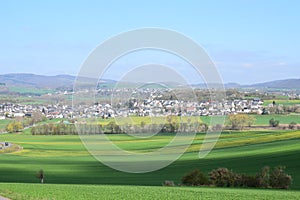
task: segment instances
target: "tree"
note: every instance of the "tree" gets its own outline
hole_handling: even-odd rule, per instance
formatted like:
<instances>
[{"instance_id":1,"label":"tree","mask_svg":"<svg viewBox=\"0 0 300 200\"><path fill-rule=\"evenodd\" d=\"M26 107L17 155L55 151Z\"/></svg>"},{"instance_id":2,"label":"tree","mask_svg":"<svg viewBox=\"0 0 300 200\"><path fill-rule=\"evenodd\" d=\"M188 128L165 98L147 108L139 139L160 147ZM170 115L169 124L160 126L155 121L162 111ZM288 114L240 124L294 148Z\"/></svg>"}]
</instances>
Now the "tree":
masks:
<instances>
[{"instance_id":1,"label":"tree","mask_svg":"<svg viewBox=\"0 0 300 200\"><path fill-rule=\"evenodd\" d=\"M177 116L169 115L171 116L167 116L166 120L167 122L165 127L167 128L167 132L169 132L174 133L178 131L179 127L178 119Z\"/></svg>"},{"instance_id":2,"label":"tree","mask_svg":"<svg viewBox=\"0 0 300 200\"><path fill-rule=\"evenodd\" d=\"M142 122L141 120L140 125L143 129L144 128L146 124L143 120Z\"/></svg>"},{"instance_id":3,"label":"tree","mask_svg":"<svg viewBox=\"0 0 300 200\"><path fill-rule=\"evenodd\" d=\"M44 181L44 172L41 168L41 170L37 172L36 176L39 180L40 178L40 181L43 185Z\"/></svg>"},{"instance_id":4,"label":"tree","mask_svg":"<svg viewBox=\"0 0 300 200\"><path fill-rule=\"evenodd\" d=\"M10 133L22 131L23 130L23 126L21 122L13 122L9 123L6 127L6 131Z\"/></svg>"},{"instance_id":5,"label":"tree","mask_svg":"<svg viewBox=\"0 0 300 200\"><path fill-rule=\"evenodd\" d=\"M250 115L248 115L248 118L247 125L250 127L255 123L256 119L254 116Z\"/></svg>"},{"instance_id":6,"label":"tree","mask_svg":"<svg viewBox=\"0 0 300 200\"><path fill-rule=\"evenodd\" d=\"M232 129L236 129L240 130L244 128L246 126L250 126L254 123L255 119L254 117L244 114L231 114L228 119Z\"/></svg>"},{"instance_id":7,"label":"tree","mask_svg":"<svg viewBox=\"0 0 300 200\"><path fill-rule=\"evenodd\" d=\"M10 133L12 133L14 131L13 122L9 123L6 127L6 131Z\"/></svg>"},{"instance_id":8,"label":"tree","mask_svg":"<svg viewBox=\"0 0 300 200\"><path fill-rule=\"evenodd\" d=\"M33 123L34 124L38 122L40 122L44 120L44 116L42 112L38 110L37 110L33 112L31 116Z\"/></svg>"},{"instance_id":9,"label":"tree","mask_svg":"<svg viewBox=\"0 0 300 200\"><path fill-rule=\"evenodd\" d=\"M237 178L237 175L230 170L226 168L218 168L213 170L209 173L209 177L212 184L219 187L228 187L235 186Z\"/></svg>"},{"instance_id":10,"label":"tree","mask_svg":"<svg viewBox=\"0 0 300 200\"><path fill-rule=\"evenodd\" d=\"M279 126L279 120L276 120L273 118L269 120L269 123L271 127L275 127Z\"/></svg>"},{"instance_id":11,"label":"tree","mask_svg":"<svg viewBox=\"0 0 300 200\"><path fill-rule=\"evenodd\" d=\"M14 130L15 132L19 132L19 131L23 130L23 126L21 122L19 121L20 122L15 122L14 125Z\"/></svg>"},{"instance_id":12,"label":"tree","mask_svg":"<svg viewBox=\"0 0 300 200\"><path fill-rule=\"evenodd\" d=\"M293 121L293 123L292 121L289 125L289 129L295 129L297 125L297 123Z\"/></svg>"},{"instance_id":13,"label":"tree","mask_svg":"<svg viewBox=\"0 0 300 200\"><path fill-rule=\"evenodd\" d=\"M285 172L285 167L283 166L276 166L278 167L274 167L274 168L270 175L270 185L272 188L287 189L289 188L292 182L292 177L286 173Z\"/></svg>"},{"instance_id":14,"label":"tree","mask_svg":"<svg viewBox=\"0 0 300 200\"><path fill-rule=\"evenodd\" d=\"M269 184L270 180L270 168L269 166L265 166L265 167L261 169L261 171L257 173L255 178L256 178L257 183L257 187L262 188L268 188L270 183Z\"/></svg>"},{"instance_id":15,"label":"tree","mask_svg":"<svg viewBox=\"0 0 300 200\"><path fill-rule=\"evenodd\" d=\"M194 170L186 174L182 179L182 184L192 186L207 185L208 183L208 178L204 173L197 169L195 170Z\"/></svg>"}]
</instances>

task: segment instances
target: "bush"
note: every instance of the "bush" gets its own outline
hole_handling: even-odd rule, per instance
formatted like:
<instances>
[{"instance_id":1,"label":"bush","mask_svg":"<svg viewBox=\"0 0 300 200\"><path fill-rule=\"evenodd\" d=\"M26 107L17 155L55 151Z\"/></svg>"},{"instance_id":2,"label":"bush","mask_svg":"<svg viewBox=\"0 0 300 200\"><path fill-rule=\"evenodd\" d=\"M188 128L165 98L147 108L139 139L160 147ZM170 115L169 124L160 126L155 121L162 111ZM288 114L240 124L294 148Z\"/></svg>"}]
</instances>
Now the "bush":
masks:
<instances>
[{"instance_id":1,"label":"bush","mask_svg":"<svg viewBox=\"0 0 300 200\"><path fill-rule=\"evenodd\" d=\"M174 182L173 181L165 180L163 184L163 186L175 186Z\"/></svg>"},{"instance_id":2,"label":"bush","mask_svg":"<svg viewBox=\"0 0 300 200\"><path fill-rule=\"evenodd\" d=\"M183 185L194 186L204 185L211 184L218 187L246 187L267 188L288 189L292 183L292 177L284 172L285 167L280 166L274 167L273 171L267 166L266 166L254 176L242 174L237 174L226 168L220 168L212 170L209 174L209 178L210 182L209 183L206 176L199 170L195 170L188 173L182 178Z\"/></svg>"},{"instance_id":3,"label":"bush","mask_svg":"<svg viewBox=\"0 0 300 200\"><path fill-rule=\"evenodd\" d=\"M207 176L199 170L197 169L195 170L194 170L186 174L182 179L182 181L181 179L183 185L193 186L206 185L209 183L208 180Z\"/></svg>"},{"instance_id":4,"label":"bush","mask_svg":"<svg viewBox=\"0 0 300 200\"><path fill-rule=\"evenodd\" d=\"M16 121L9 123L6 127L6 131L10 133L17 132L19 132L23 130L23 126L21 122L17 122Z\"/></svg>"},{"instance_id":5,"label":"bush","mask_svg":"<svg viewBox=\"0 0 300 200\"><path fill-rule=\"evenodd\" d=\"M273 118L269 120L269 122L270 126L275 127L279 126L279 120L276 120Z\"/></svg>"},{"instance_id":6,"label":"bush","mask_svg":"<svg viewBox=\"0 0 300 200\"><path fill-rule=\"evenodd\" d=\"M238 183L240 179L237 174L235 174L231 171L226 168L219 168L212 170L209 174L210 180L213 185L220 187L229 187L238 185Z\"/></svg>"},{"instance_id":7,"label":"bush","mask_svg":"<svg viewBox=\"0 0 300 200\"><path fill-rule=\"evenodd\" d=\"M257 187L257 180L255 176L247 175L244 174L239 176L242 178L240 178L239 185L237 186L244 187Z\"/></svg>"},{"instance_id":8,"label":"bush","mask_svg":"<svg viewBox=\"0 0 300 200\"><path fill-rule=\"evenodd\" d=\"M289 125L289 129L295 129L297 127L297 123L295 122L291 122Z\"/></svg>"},{"instance_id":9,"label":"bush","mask_svg":"<svg viewBox=\"0 0 300 200\"><path fill-rule=\"evenodd\" d=\"M257 182L256 187L263 188L268 188L270 184L269 181L270 183L270 167L266 166L265 167L261 169L261 171L256 174L256 180Z\"/></svg>"},{"instance_id":10,"label":"bush","mask_svg":"<svg viewBox=\"0 0 300 200\"><path fill-rule=\"evenodd\" d=\"M270 185L272 188L287 189L289 188L292 182L292 177L284 172L285 168L286 167L280 166L278 166L274 168L270 175Z\"/></svg>"}]
</instances>

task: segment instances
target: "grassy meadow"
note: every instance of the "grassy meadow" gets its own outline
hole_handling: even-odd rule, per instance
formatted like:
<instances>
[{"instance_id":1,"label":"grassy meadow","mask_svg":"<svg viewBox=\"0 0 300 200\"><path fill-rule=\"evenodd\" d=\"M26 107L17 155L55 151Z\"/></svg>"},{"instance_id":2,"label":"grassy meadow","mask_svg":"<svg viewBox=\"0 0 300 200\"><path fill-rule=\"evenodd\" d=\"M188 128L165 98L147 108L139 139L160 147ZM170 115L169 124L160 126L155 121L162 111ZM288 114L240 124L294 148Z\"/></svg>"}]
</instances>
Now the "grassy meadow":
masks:
<instances>
[{"instance_id":1,"label":"grassy meadow","mask_svg":"<svg viewBox=\"0 0 300 200\"><path fill-rule=\"evenodd\" d=\"M262 105L267 106L268 106L268 105L273 103L274 100L276 104L281 104L287 106L293 105L300 104L300 100L296 100L282 99L276 99L272 100L264 100L264 104Z\"/></svg>"},{"instance_id":2,"label":"grassy meadow","mask_svg":"<svg viewBox=\"0 0 300 200\"><path fill-rule=\"evenodd\" d=\"M78 136L32 136L27 129L24 134L4 134L0 135L0 140L14 143L23 147L23 150L13 153L0 155L0 182L23 182L36 183L35 173L40 169L45 170L46 182L50 183L97 184L114 184L137 185L160 185L165 180L172 180L179 183L182 176L189 171L198 168L206 172L219 167L226 167L240 173L246 173L253 174L266 165L274 166L279 165L283 165L287 167L287 172L292 175L294 179L292 189L300 189L300 175L298 172L300 165L299 159L300 145L300 131L288 131L290 132L270 131L226 132L222 134L215 148L205 159L198 159L198 152L201 146L205 134L198 134L193 143L184 155L178 160L166 168L154 172L143 174L130 174L117 171L103 165L93 158L86 150ZM172 134L168 135L159 134L150 140L138 138L135 142L132 137L125 135L109 135L110 139L116 143L120 147L129 151L151 151L157 149L166 144L173 138Z\"/></svg>"},{"instance_id":3,"label":"grassy meadow","mask_svg":"<svg viewBox=\"0 0 300 200\"><path fill-rule=\"evenodd\" d=\"M0 120L0 132L4 132L6 128L6 126L12 121L10 120L6 119L4 120Z\"/></svg>"},{"instance_id":4,"label":"grassy meadow","mask_svg":"<svg viewBox=\"0 0 300 200\"><path fill-rule=\"evenodd\" d=\"M99 199L119 199L138 200L142 199L149 200L157 199L176 200L187 199L191 200L202 199L217 199L228 200L237 199L241 200L264 199L280 200L287 199L299 199L300 193L299 191L283 191L269 190L247 189L235 189L231 188L227 189L221 188L209 188L201 187L203 188L181 187L168 187L146 186L132 186L98 185L86 185L44 184L45 185L37 184L0 184L0 195L6 196L18 200L63 199L73 200L82 199L88 200Z\"/></svg>"},{"instance_id":5,"label":"grassy meadow","mask_svg":"<svg viewBox=\"0 0 300 200\"><path fill-rule=\"evenodd\" d=\"M268 126L269 124L269 120L273 118L280 121L280 124L284 124L287 125L291 123L292 122L296 122L294 123L300 124L300 115L295 114L281 115L276 114L272 114L270 115L253 115L255 119L253 126ZM211 117L209 116L201 116L200 119L204 122L208 124L210 123ZM226 117L225 124L226 125L228 125L229 124L228 117Z\"/></svg>"},{"instance_id":6,"label":"grassy meadow","mask_svg":"<svg viewBox=\"0 0 300 200\"><path fill-rule=\"evenodd\" d=\"M286 172L293 177L292 190L300 190L300 175L299 171L300 165L299 155L300 151L300 131L266 130L229 131L223 132L212 152L202 159L198 159L198 154L206 134L198 133L193 142L184 155L167 167L154 172L139 174L133 174L116 171L100 163L86 150L79 137L75 135L46 136L42 135L34 136L30 134L30 129L26 129L22 134L0 134L0 141L8 141L23 147L23 150L12 153L0 153L0 195L16 199L48 199L50 194L52 199L93 199L97 196L115 199L121 196L127 199L140 199L141 195L146 198L161 199L182 199L181 197L189 196L189 199L196 199L200 197L211 199L233 199L248 199L253 196L261 197L261 199L294 199L299 196L299 192L293 191L241 189L200 188L178 187L173 188L165 187L160 187L165 180L171 180L180 185L181 176L194 169L200 169L206 173L216 168L226 167L238 173L253 175L266 165L272 167L280 165L286 166ZM134 138L125 134L113 135L108 135L111 141L124 150L137 152L154 151L173 140L174 134L161 134L149 138ZM45 185L38 184L39 180L34 176L42 168L45 173ZM32 183L37 190L30 190ZM179 137L187 137L183 135Z\"/></svg>"},{"instance_id":7,"label":"grassy meadow","mask_svg":"<svg viewBox=\"0 0 300 200\"><path fill-rule=\"evenodd\" d=\"M24 87L10 86L9 89L10 92L13 92L21 94L25 94L40 95L44 94L51 93L55 92L55 90L45 89L41 89L30 87Z\"/></svg>"}]
</instances>

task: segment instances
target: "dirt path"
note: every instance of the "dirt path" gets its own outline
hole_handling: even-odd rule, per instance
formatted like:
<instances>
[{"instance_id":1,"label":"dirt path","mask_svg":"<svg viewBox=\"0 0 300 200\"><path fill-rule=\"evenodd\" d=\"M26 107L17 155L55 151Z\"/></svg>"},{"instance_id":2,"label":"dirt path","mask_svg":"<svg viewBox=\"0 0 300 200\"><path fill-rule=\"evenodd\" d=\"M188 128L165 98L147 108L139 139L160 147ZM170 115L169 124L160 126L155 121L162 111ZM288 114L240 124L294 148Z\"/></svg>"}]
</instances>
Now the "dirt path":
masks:
<instances>
[{"instance_id":1,"label":"dirt path","mask_svg":"<svg viewBox=\"0 0 300 200\"><path fill-rule=\"evenodd\" d=\"M10 199L0 196L0 200L10 200Z\"/></svg>"}]
</instances>

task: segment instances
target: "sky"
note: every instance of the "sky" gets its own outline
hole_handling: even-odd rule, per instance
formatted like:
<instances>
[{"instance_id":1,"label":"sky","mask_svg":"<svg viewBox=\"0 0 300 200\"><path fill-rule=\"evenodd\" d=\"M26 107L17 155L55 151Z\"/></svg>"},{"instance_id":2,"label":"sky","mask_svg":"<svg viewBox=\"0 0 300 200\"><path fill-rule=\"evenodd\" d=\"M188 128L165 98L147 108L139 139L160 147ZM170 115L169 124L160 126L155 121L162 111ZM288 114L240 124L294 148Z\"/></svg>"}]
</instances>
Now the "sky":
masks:
<instances>
[{"instance_id":1,"label":"sky","mask_svg":"<svg viewBox=\"0 0 300 200\"><path fill-rule=\"evenodd\" d=\"M177 1L116 1L112 0L108 1L33 1L29 0L23 1L13 0L9 1L1 1L0 12L0 74L11 73L31 73L47 75L66 74L77 75L82 64L92 51L100 44L109 38L122 32L145 27L155 27L173 30L183 34L192 39L197 43L202 46L215 64L224 82L234 82L242 84L246 84L291 78L300 78L300 1L284 0L245 0ZM176 66L176 61L170 60L168 61Z\"/></svg>"}]
</instances>

